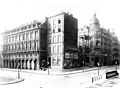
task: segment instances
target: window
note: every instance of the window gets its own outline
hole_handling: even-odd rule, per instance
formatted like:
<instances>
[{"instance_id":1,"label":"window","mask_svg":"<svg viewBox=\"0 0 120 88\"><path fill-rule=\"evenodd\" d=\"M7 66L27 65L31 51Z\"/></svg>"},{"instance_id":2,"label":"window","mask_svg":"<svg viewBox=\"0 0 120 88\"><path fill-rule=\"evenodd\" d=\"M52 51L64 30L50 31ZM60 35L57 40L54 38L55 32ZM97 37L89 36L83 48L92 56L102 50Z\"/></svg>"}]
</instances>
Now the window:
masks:
<instances>
[{"instance_id":1,"label":"window","mask_svg":"<svg viewBox=\"0 0 120 88\"><path fill-rule=\"evenodd\" d=\"M51 54L51 46L48 46L48 53Z\"/></svg>"},{"instance_id":2,"label":"window","mask_svg":"<svg viewBox=\"0 0 120 88\"><path fill-rule=\"evenodd\" d=\"M61 26L59 24L58 28L58 32L61 32Z\"/></svg>"},{"instance_id":3,"label":"window","mask_svg":"<svg viewBox=\"0 0 120 88\"><path fill-rule=\"evenodd\" d=\"M12 36L12 41L14 44L14 36Z\"/></svg>"},{"instance_id":4,"label":"window","mask_svg":"<svg viewBox=\"0 0 120 88\"><path fill-rule=\"evenodd\" d=\"M9 43L11 43L11 37L9 37Z\"/></svg>"},{"instance_id":5,"label":"window","mask_svg":"<svg viewBox=\"0 0 120 88\"><path fill-rule=\"evenodd\" d=\"M39 44L37 40L36 45L36 49L39 50Z\"/></svg>"},{"instance_id":6,"label":"window","mask_svg":"<svg viewBox=\"0 0 120 88\"><path fill-rule=\"evenodd\" d=\"M20 50L20 43L18 46L18 50Z\"/></svg>"},{"instance_id":7,"label":"window","mask_svg":"<svg viewBox=\"0 0 120 88\"><path fill-rule=\"evenodd\" d=\"M100 41L98 39L96 42L96 46L100 46Z\"/></svg>"},{"instance_id":8,"label":"window","mask_svg":"<svg viewBox=\"0 0 120 88\"><path fill-rule=\"evenodd\" d=\"M19 35L19 42L21 42L21 35Z\"/></svg>"},{"instance_id":9,"label":"window","mask_svg":"<svg viewBox=\"0 0 120 88\"><path fill-rule=\"evenodd\" d=\"M57 47L55 46L53 46L53 54L57 54Z\"/></svg>"},{"instance_id":10,"label":"window","mask_svg":"<svg viewBox=\"0 0 120 88\"><path fill-rule=\"evenodd\" d=\"M31 25L29 25L28 27L30 30L31 26Z\"/></svg>"},{"instance_id":11,"label":"window","mask_svg":"<svg viewBox=\"0 0 120 88\"><path fill-rule=\"evenodd\" d=\"M52 58L52 65L55 66L56 64L56 59L54 58Z\"/></svg>"},{"instance_id":12,"label":"window","mask_svg":"<svg viewBox=\"0 0 120 88\"><path fill-rule=\"evenodd\" d=\"M31 49L31 41L30 43L30 51Z\"/></svg>"},{"instance_id":13,"label":"window","mask_svg":"<svg viewBox=\"0 0 120 88\"><path fill-rule=\"evenodd\" d=\"M58 24L62 23L61 22L60 18L59 20L58 18Z\"/></svg>"},{"instance_id":14,"label":"window","mask_svg":"<svg viewBox=\"0 0 120 88\"><path fill-rule=\"evenodd\" d=\"M58 28L58 32L61 32L61 28Z\"/></svg>"},{"instance_id":15,"label":"window","mask_svg":"<svg viewBox=\"0 0 120 88\"><path fill-rule=\"evenodd\" d=\"M25 43L26 48L25 46L26 50L28 49L27 45L29 44Z\"/></svg>"},{"instance_id":16,"label":"window","mask_svg":"<svg viewBox=\"0 0 120 88\"><path fill-rule=\"evenodd\" d=\"M56 36L53 36L53 43L56 43Z\"/></svg>"},{"instance_id":17,"label":"window","mask_svg":"<svg viewBox=\"0 0 120 88\"><path fill-rule=\"evenodd\" d=\"M62 46L58 46L58 54L61 54L62 52Z\"/></svg>"},{"instance_id":18,"label":"window","mask_svg":"<svg viewBox=\"0 0 120 88\"><path fill-rule=\"evenodd\" d=\"M36 42L34 42L34 50L38 50L36 48Z\"/></svg>"},{"instance_id":19,"label":"window","mask_svg":"<svg viewBox=\"0 0 120 88\"><path fill-rule=\"evenodd\" d=\"M56 26L54 26L53 29L53 33L55 33Z\"/></svg>"},{"instance_id":20,"label":"window","mask_svg":"<svg viewBox=\"0 0 120 88\"><path fill-rule=\"evenodd\" d=\"M25 39L25 34L22 35L23 39L24 41Z\"/></svg>"},{"instance_id":21,"label":"window","mask_svg":"<svg viewBox=\"0 0 120 88\"><path fill-rule=\"evenodd\" d=\"M35 39L39 38L38 37L38 31L35 31Z\"/></svg>"},{"instance_id":22,"label":"window","mask_svg":"<svg viewBox=\"0 0 120 88\"><path fill-rule=\"evenodd\" d=\"M56 22L55 18L53 21L53 25L55 25L55 20Z\"/></svg>"},{"instance_id":23,"label":"window","mask_svg":"<svg viewBox=\"0 0 120 88\"><path fill-rule=\"evenodd\" d=\"M58 35L58 43L61 42L61 35Z\"/></svg>"},{"instance_id":24,"label":"window","mask_svg":"<svg viewBox=\"0 0 120 88\"><path fill-rule=\"evenodd\" d=\"M30 32L30 38L32 41L33 37L33 32Z\"/></svg>"},{"instance_id":25,"label":"window","mask_svg":"<svg viewBox=\"0 0 120 88\"><path fill-rule=\"evenodd\" d=\"M61 60L59 56L57 59L57 65L60 66Z\"/></svg>"},{"instance_id":26,"label":"window","mask_svg":"<svg viewBox=\"0 0 120 88\"><path fill-rule=\"evenodd\" d=\"M29 33L26 33L26 40L29 40Z\"/></svg>"},{"instance_id":27,"label":"window","mask_svg":"<svg viewBox=\"0 0 120 88\"><path fill-rule=\"evenodd\" d=\"M17 42L17 34L15 37L15 42Z\"/></svg>"},{"instance_id":28,"label":"window","mask_svg":"<svg viewBox=\"0 0 120 88\"><path fill-rule=\"evenodd\" d=\"M48 43L51 43L51 37L48 38Z\"/></svg>"},{"instance_id":29,"label":"window","mask_svg":"<svg viewBox=\"0 0 120 88\"><path fill-rule=\"evenodd\" d=\"M27 43L27 50L30 50L30 43L31 42Z\"/></svg>"},{"instance_id":30,"label":"window","mask_svg":"<svg viewBox=\"0 0 120 88\"><path fill-rule=\"evenodd\" d=\"M36 24L33 24L33 28L36 27Z\"/></svg>"},{"instance_id":31,"label":"window","mask_svg":"<svg viewBox=\"0 0 120 88\"><path fill-rule=\"evenodd\" d=\"M53 33L55 33L55 29L53 29Z\"/></svg>"},{"instance_id":32,"label":"window","mask_svg":"<svg viewBox=\"0 0 120 88\"><path fill-rule=\"evenodd\" d=\"M53 54L55 54L55 46L53 46Z\"/></svg>"},{"instance_id":33,"label":"window","mask_svg":"<svg viewBox=\"0 0 120 88\"><path fill-rule=\"evenodd\" d=\"M60 46L58 46L58 54L60 54Z\"/></svg>"}]
</instances>

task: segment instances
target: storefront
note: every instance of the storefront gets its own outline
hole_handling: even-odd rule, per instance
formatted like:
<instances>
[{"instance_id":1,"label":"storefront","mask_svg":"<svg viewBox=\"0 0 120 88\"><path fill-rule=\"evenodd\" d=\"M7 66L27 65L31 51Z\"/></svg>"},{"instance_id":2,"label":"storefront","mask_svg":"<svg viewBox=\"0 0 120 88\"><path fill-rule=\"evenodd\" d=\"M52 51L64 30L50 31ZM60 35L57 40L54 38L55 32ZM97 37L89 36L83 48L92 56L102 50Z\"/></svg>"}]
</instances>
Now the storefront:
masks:
<instances>
[{"instance_id":1,"label":"storefront","mask_svg":"<svg viewBox=\"0 0 120 88\"><path fill-rule=\"evenodd\" d=\"M80 59L78 59L78 51L76 50L67 50L69 51L65 52L65 57L64 64L64 68L67 69L80 67Z\"/></svg>"}]
</instances>

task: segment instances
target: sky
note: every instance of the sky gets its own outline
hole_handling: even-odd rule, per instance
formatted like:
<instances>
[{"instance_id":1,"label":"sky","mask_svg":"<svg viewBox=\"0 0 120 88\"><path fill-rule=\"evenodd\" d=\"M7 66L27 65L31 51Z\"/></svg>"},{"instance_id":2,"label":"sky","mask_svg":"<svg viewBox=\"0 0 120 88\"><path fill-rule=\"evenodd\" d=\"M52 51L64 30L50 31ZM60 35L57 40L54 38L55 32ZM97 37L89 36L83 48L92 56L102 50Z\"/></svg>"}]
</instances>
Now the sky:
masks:
<instances>
[{"instance_id":1,"label":"sky","mask_svg":"<svg viewBox=\"0 0 120 88\"><path fill-rule=\"evenodd\" d=\"M31 21L36 20L40 21L44 19L45 17L49 17L59 13L63 11L71 13L72 15L78 19L78 22L79 28L83 26L84 25L89 25L90 21L90 19L92 19L94 13L96 13L98 20L99 18L100 23L104 28L108 29L108 28L115 32L119 39L120 41L120 34L119 36L120 30L120 15L119 8L120 10L119 0L0 0L0 33L5 32L3 31L13 29L20 26L24 24L30 23Z\"/></svg>"}]
</instances>

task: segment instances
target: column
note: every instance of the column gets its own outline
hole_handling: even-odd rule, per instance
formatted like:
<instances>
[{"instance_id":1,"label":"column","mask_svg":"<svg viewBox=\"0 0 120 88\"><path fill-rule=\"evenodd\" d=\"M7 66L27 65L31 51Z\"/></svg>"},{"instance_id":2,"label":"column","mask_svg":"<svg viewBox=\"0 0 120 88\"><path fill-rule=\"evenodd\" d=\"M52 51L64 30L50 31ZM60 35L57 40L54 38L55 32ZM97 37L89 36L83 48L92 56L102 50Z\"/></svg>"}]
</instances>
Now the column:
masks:
<instances>
[{"instance_id":1,"label":"column","mask_svg":"<svg viewBox=\"0 0 120 88\"><path fill-rule=\"evenodd\" d=\"M25 63L25 68L28 69L28 60L26 60Z\"/></svg>"},{"instance_id":2,"label":"column","mask_svg":"<svg viewBox=\"0 0 120 88\"><path fill-rule=\"evenodd\" d=\"M29 70L30 64L29 59L27 62L27 67Z\"/></svg>"},{"instance_id":3,"label":"column","mask_svg":"<svg viewBox=\"0 0 120 88\"><path fill-rule=\"evenodd\" d=\"M34 60L32 60L31 64L33 71L34 69Z\"/></svg>"}]
</instances>

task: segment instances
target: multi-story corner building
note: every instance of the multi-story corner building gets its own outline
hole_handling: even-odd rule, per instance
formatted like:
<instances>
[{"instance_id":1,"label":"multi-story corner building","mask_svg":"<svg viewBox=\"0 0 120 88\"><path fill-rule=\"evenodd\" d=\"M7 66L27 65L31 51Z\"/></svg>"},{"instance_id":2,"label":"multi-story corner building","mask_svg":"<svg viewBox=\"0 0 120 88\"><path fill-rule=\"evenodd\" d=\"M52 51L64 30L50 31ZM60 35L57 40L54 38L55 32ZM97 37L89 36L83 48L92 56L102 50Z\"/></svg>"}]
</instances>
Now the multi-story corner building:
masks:
<instances>
[{"instance_id":1,"label":"multi-story corner building","mask_svg":"<svg viewBox=\"0 0 120 88\"><path fill-rule=\"evenodd\" d=\"M48 18L48 61L50 61L52 69L53 68L57 68L61 69L66 68L71 68L76 66L78 62L77 44L77 35L78 29L77 31L78 27L78 20L71 15L73 14L70 14L63 12L61 13L56 15Z\"/></svg>"},{"instance_id":2,"label":"multi-story corner building","mask_svg":"<svg viewBox=\"0 0 120 88\"><path fill-rule=\"evenodd\" d=\"M46 59L47 49L47 31L46 26L47 26L46 22L42 22L34 21L32 23L25 25L22 26L12 30L6 31L3 33L3 50L2 54L3 58L3 67L10 68L18 68L19 65L22 69L39 69L40 66L41 68L41 62L44 60L42 59Z\"/></svg>"},{"instance_id":3,"label":"multi-story corner building","mask_svg":"<svg viewBox=\"0 0 120 88\"><path fill-rule=\"evenodd\" d=\"M115 33L112 33L112 38L111 36L112 40L112 53L111 51L113 63L115 66L115 64L119 64L120 62L120 58L119 60L120 54L120 42L117 37L116 35L115 37ZM117 62L117 63L114 62L118 61Z\"/></svg>"},{"instance_id":4,"label":"multi-story corner building","mask_svg":"<svg viewBox=\"0 0 120 88\"><path fill-rule=\"evenodd\" d=\"M3 58L2 57L3 45L3 38L1 33L0 35L0 67L2 67Z\"/></svg>"},{"instance_id":5,"label":"multi-story corner building","mask_svg":"<svg viewBox=\"0 0 120 88\"><path fill-rule=\"evenodd\" d=\"M78 33L78 46L80 46L83 50L84 49L85 54L84 55L84 59L85 63L90 63L92 61L96 67L97 65L98 67L98 63L102 65L109 65L110 60L111 56L111 35L109 31L110 30L107 30L103 28L100 27L100 25L99 21L96 16L96 14L94 14L93 18L92 18L89 26L86 26L80 29ZM85 55L86 53L84 47L83 49L83 44L84 46L88 46L89 51L87 55Z\"/></svg>"}]
</instances>

